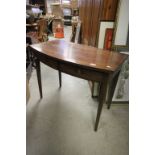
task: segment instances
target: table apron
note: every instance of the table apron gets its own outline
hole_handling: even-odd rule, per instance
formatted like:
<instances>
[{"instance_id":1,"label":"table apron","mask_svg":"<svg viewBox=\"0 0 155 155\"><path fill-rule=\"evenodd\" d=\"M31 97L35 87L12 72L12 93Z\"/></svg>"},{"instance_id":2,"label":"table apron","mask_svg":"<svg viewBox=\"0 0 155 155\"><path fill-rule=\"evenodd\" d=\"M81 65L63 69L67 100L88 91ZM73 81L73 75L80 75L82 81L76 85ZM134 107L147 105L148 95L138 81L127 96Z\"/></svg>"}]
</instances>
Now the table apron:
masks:
<instances>
[{"instance_id":1,"label":"table apron","mask_svg":"<svg viewBox=\"0 0 155 155\"><path fill-rule=\"evenodd\" d=\"M59 65L59 69L60 71L71 75L74 76L84 79L94 81L101 82L103 80L103 76L106 74L104 73L93 70L81 67L82 66L73 65L65 63L60 62Z\"/></svg>"},{"instance_id":2,"label":"table apron","mask_svg":"<svg viewBox=\"0 0 155 155\"><path fill-rule=\"evenodd\" d=\"M62 62L58 60L49 58L43 55L41 55L36 52L34 53L37 58L38 59L43 63L49 66L54 69L58 70L67 74L77 77L87 80L99 82L102 82L103 80L103 76L107 76L108 74L109 73L99 72L101 71L96 71L92 69L83 67L78 65L75 65L70 63Z\"/></svg>"}]
</instances>

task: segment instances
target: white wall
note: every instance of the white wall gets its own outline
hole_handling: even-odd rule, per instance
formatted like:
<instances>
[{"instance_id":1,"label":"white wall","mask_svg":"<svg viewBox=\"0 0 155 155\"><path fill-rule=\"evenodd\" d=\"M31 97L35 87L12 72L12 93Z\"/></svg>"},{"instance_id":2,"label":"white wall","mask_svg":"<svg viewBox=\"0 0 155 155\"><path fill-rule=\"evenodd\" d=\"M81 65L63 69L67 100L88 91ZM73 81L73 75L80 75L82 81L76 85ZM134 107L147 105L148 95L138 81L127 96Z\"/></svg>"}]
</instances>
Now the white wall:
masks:
<instances>
[{"instance_id":1,"label":"white wall","mask_svg":"<svg viewBox=\"0 0 155 155\"><path fill-rule=\"evenodd\" d=\"M29 0L26 0L26 4L29 4Z\"/></svg>"},{"instance_id":2,"label":"white wall","mask_svg":"<svg viewBox=\"0 0 155 155\"><path fill-rule=\"evenodd\" d=\"M117 22L117 26L115 38L114 44L117 45L126 45L127 38L128 34L128 30L129 18L129 0L121 0L119 6L119 10L117 14L118 14Z\"/></svg>"},{"instance_id":3,"label":"white wall","mask_svg":"<svg viewBox=\"0 0 155 155\"><path fill-rule=\"evenodd\" d=\"M115 38L114 44L117 45L126 45L128 33L129 17L129 0L120 0L120 4L118 5L119 9L118 14L117 12L118 17L117 22L118 26L117 24L117 32ZM114 24L114 22L100 22L100 30L99 35L98 48L103 48L104 42L105 32L106 28L113 28Z\"/></svg>"}]
</instances>

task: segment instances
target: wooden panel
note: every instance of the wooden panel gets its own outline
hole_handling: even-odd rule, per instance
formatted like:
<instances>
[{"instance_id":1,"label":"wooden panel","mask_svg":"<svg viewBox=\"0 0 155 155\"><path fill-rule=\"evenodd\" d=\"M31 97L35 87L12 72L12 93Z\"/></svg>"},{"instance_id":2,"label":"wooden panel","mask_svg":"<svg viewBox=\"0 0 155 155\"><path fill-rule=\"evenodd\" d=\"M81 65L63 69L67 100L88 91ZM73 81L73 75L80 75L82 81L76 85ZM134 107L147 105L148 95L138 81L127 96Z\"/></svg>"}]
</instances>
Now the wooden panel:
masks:
<instances>
[{"instance_id":1,"label":"wooden panel","mask_svg":"<svg viewBox=\"0 0 155 155\"><path fill-rule=\"evenodd\" d=\"M91 2L92 4L92 0L87 0L87 2L85 1L84 16L84 21L83 19L84 23L82 24L83 26L83 33L84 31L83 42L85 44L89 44L89 38L91 35L91 15L92 11L91 13L92 8L90 7L92 7Z\"/></svg>"},{"instance_id":2,"label":"wooden panel","mask_svg":"<svg viewBox=\"0 0 155 155\"><path fill-rule=\"evenodd\" d=\"M103 0L101 13L100 18L100 20L103 20L114 21L115 19L117 8L118 0Z\"/></svg>"},{"instance_id":3,"label":"wooden panel","mask_svg":"<svg viewBox=\"0 0 155 155\"><path fill-rule=\"evenodd\" d=\"M100 20L113 21L115 20L115 18L117 7L118 0L80 0L79 3L79 15L82 22L82 29L81 27L82 33L82 43L85 44L97 47L98 43L98 37Z\"/></svg>"},{"instance_id":4,"label":"wooden panel","mask_svg":"<svg viewBox=\"0 0 155 155\"><path fill-rule=\"evenodd\" d=\"M92 10L91 25L91 35L89 45L94 46L98 45L97 44L97 40L99 29L99 18L100 8L101 4L100 6L101 0L94 0L92 6Z\"/></svg>"},{"instance_id":5,"label":"wooden panel","mask_svg":"<svg viewBox=\"0 0 155 155\"><path fill-rule=\"evenodd\" d=\"M91 35L91 21L92 17L91 19L92 15L92 4L93 0L84 0L86 1L80 0L79 3L79 14L82 24L82 28L81 26L82 32L82 43L89 45L87 44L89 44L89 40Z\"/></svg>"}]
</instances>

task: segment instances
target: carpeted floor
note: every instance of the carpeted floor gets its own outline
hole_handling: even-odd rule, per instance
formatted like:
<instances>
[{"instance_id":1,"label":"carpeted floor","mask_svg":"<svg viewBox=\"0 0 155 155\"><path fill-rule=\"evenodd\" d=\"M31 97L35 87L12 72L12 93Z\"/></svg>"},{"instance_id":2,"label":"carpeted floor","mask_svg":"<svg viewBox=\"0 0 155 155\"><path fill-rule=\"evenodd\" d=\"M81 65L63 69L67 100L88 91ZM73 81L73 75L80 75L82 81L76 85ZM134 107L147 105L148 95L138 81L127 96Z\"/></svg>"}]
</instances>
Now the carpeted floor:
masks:
<instances>
[{"instance_id":1,"label":"carpeted floor","mask_svg":"<svg viewBox=\"0 0 155 155\"><path fill-rule=\"evenodd\" d=\"M34 69L32 76L29 83L31 96L29 101L27 105L27 155L129 155L128 147L129 149L128 136L128 127L129 120L128 116L129 114L128 109L129 109L127 104L113 104L110 110L106 109L105 104L101 116L99 127L97 132L94 132L94 125L96 117L97 109L97 101L91 98L89 86L87 81L66 74L62 74L62 87L63 88L59 89L58 73L57 71L46 66L41 63L42 78L43 96L43 100L40 100L38 87L37 82L36 73Z\"/></svg>"}]
</instances>

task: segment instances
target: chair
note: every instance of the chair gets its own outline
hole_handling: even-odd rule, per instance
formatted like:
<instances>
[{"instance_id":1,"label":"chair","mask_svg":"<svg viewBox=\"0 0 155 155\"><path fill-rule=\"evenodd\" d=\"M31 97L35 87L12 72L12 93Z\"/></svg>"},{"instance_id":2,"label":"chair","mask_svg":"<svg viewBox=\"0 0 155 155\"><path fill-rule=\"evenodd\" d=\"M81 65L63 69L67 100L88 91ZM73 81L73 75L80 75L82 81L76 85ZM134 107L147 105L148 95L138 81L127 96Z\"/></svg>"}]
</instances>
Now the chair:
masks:
<instances>
[{"instance_id":1,"label":"chair","mask_svg":"<svg viewBox=\"0 0 155 155\"><path fill-rule=\"evenodd\" d=\"M37 25L37 31L31 31L26 34L26 36L31 38L32 42L32 44L46 41L48 40L47 31L47 23L46 19L40 19L42 20L38 20L37 23L38 27Z\"/></svg>"},{"instance_id":2,"label":"chair","mask_svg":"<svg viewBox=\"0 0 155 155\"><path fill-rule=\"evenodd\" d=\"M33 67L37 66L35 64L35 58L31 51L29 49L29 45L36 43L43 42L48 40L47 31L47 21L44 19L42 19L37 22L38 27L37 25L37 31L31 31L26 34L26 45L27 43L26 50L26 65L27 77L29 81L31 74L32 70L32 66Z\"/></svg>"},{"instance_id":3,"label":"chair","mask_svg":"<svg viewBox=\"0 0 155 155\"><path fill-rule=\"evenodd\" d=\"M41 42L47 41L48 40L47 33L47 23L46 19L42 19L38 21L38 40Z\"/></svg>"}]
</instances>

